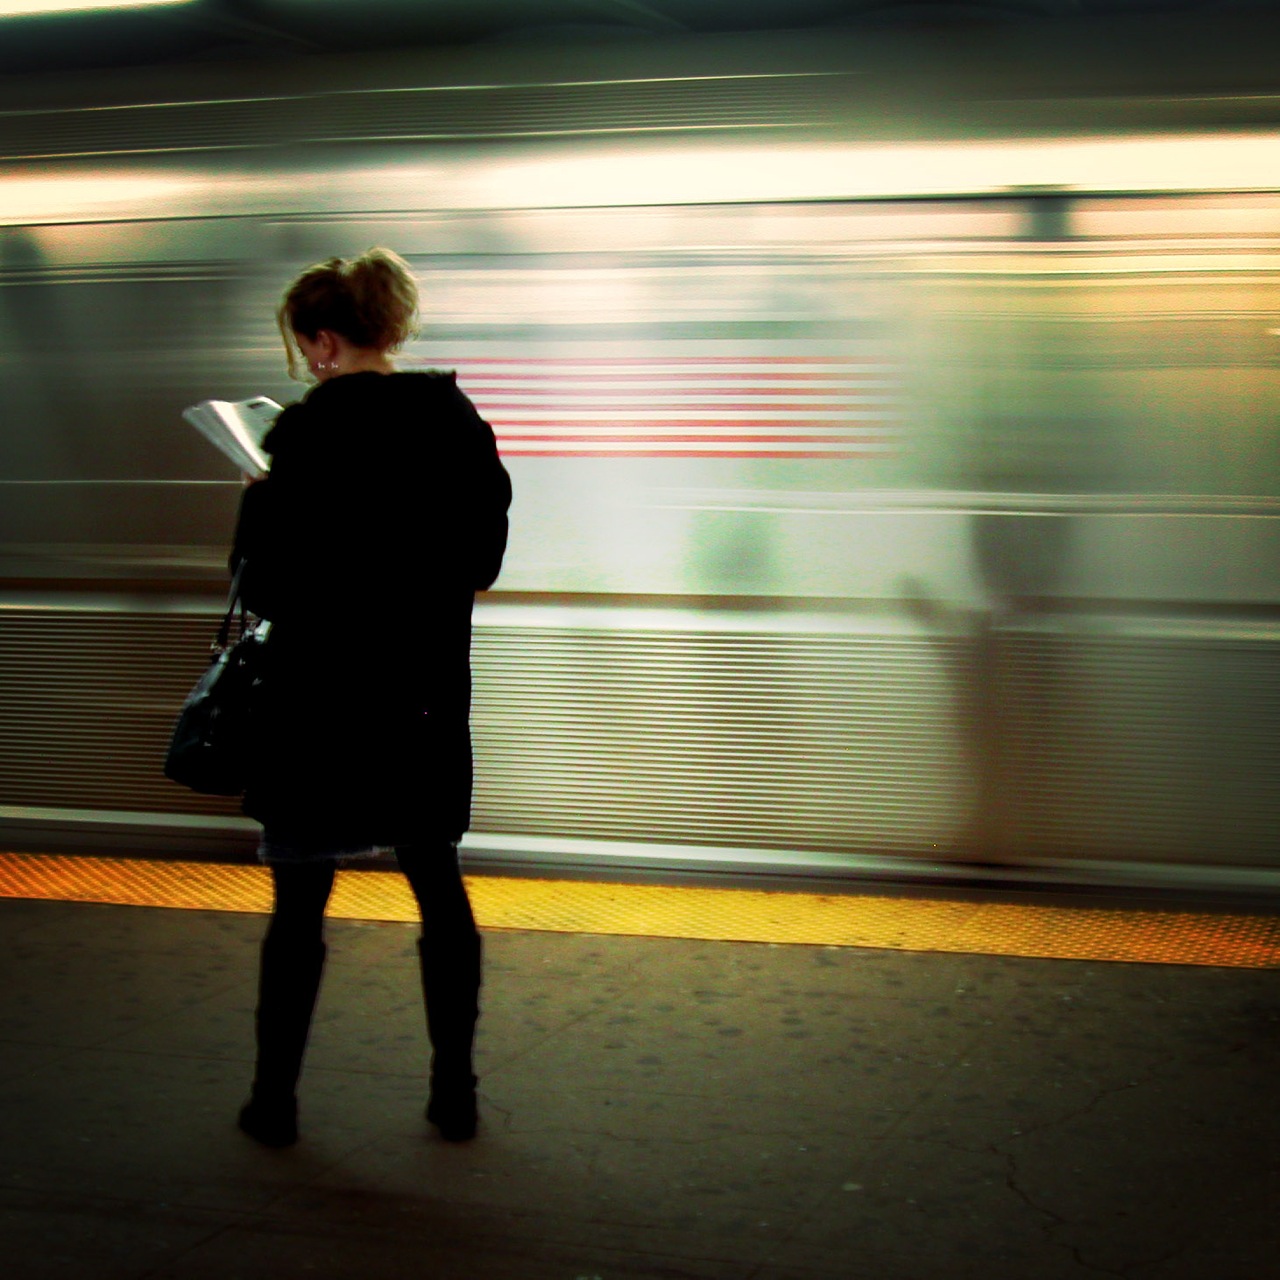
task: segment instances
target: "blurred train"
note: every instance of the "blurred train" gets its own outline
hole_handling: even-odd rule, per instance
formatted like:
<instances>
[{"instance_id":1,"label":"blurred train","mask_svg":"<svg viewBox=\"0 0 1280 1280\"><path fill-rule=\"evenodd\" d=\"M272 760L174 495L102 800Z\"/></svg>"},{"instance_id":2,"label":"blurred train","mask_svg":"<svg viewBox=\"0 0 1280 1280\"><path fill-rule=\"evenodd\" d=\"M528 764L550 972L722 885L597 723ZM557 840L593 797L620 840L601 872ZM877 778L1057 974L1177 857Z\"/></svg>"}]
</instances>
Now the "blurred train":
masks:
<instances>
[{"instance_id":1,"label":"blurred train","mask_svg":"<svg viewBox=\"0 0 1280 1280\"><path fill-rule=\"evenodd\" d=\"M177 707L206 659L241 479L179 416L202 398L292 397L272 314L282 284L308 261L386 243L410 259L423 286L424 323L403 364L451 368L494 427L517 490L507 567L475 617L477 797L467 852L475 865L848 876L880 875L1266 887L1280 880L1280 117L1271 98L1127 96L1096 84L1035 95L982 81L895 96L835 54L794 40L699 66L694 48L639 72L574 77L564 58L473 54L464 74L267 88L211 66L127 100L88 93L0 118L0 838L7 846L244 855L255 837L233 802L195 797L163 779L159 765ZM351 616L334 599L334 646L375 621ZM354 439L352 471L379 465Z\"/></svg>"}]
</instances>

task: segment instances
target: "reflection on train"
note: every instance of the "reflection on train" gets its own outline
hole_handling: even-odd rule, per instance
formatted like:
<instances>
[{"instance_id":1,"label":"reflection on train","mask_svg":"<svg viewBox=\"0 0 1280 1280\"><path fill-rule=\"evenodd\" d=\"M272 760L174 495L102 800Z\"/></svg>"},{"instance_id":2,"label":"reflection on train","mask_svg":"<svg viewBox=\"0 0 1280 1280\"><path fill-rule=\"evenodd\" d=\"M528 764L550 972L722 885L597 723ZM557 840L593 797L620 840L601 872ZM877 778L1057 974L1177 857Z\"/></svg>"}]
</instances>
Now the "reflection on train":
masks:
<instances>
[{"instance_id":1,"label":"reflection on train","mask_svg":"<svg viewBox=\"0 0 1280 1280\"><path fill-rule=\"evenodd\" d=\"M1093 150L1114 176L1086 173L1088 146L1062 150L1060 186L1035 181L1053 147L985 142L959 165L955 143L858 150L855 137L746 132L655 140L615 118L608 140L362 143L359 138L253 151L241 116L214 102L122 115L98 158L14 167L0 233L0 488L0 819L10 842L52 834L184 850L248 838L233 804L187 795L160 777L159 761L176 706L202 663L240 480L178 416L195 399L298 395L285 380L272 311L280 283L306 261L386 242L410 258L423 286L425 321L406 364L451 367L495 428L517 492L508 566L476 617L478 787L473 855L766 870L954 870L979 864L1104 876L1214 875L1259 884L1275 871L1280 806L1280 193L1193 181L1207 163L1250 166L1257 137L1181 140L1100 140ZM505 111L501 85L447 105L482 124ZM372 93L345 106L373 138L386 102ZM90 125L68 110L30 124L67 138ZM334 642L377 621L345 617L335 592ZM227 143L210 158L182 141L202 128ZM352 468L378 466L354 441Z\"/></svg>"}]
</instances>

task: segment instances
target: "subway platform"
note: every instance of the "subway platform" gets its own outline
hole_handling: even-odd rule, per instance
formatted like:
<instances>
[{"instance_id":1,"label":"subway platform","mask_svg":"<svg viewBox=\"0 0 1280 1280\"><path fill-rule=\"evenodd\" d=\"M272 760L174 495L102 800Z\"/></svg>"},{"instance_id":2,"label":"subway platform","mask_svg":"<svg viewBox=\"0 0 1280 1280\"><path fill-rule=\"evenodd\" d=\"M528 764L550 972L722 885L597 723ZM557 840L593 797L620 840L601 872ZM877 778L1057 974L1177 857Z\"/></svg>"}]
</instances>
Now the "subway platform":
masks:
<instances>
[{"instance_id":1,"label":"subway platform","mask_svg":"<svg viewBox=\"0 0 1280 1280\"><path fill-rule=\"evenodd\" d=\"M259 869L0 854L4 974L0 997L0 1274L8 1280L382 1280L1086 1280L1262 1280L1280 1276L1280 989L1280 918L1271 910L895 893L889 889L825 895L476 879L471 883L488 950L480 1044L482 1134L467 1146L442 1143L422 1120L426 1052L407 895L394 872L344 871L329 922L330 958L301 1092L302 1142L284 1153L258 1148L233 1123L251 1072L256 951L269 891Z\"/></svg>"}]
</instances>

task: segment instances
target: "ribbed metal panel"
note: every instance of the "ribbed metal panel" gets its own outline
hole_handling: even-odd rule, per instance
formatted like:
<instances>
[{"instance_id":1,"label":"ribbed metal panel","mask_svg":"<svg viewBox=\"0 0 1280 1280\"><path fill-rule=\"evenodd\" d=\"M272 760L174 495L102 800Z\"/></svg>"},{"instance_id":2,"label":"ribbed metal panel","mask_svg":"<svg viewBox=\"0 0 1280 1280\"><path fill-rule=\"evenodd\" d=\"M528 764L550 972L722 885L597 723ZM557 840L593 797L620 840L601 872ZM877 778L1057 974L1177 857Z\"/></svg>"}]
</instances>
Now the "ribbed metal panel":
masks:
<instances>
[{"instance_id":1,"label":"ribbed metal panel","mask_svg":"<svg viewBox=\"0 0 1280 1280\"><path fill-rule=\"evenodd\" d=\"M1021 855L1275 865L1280 848L1280 652L1274 635L1253 640L1025 635L1013 639L1002 699L1008 731L1002 755L1003 787L1012 819L1009 829Z\"/></svg>"},{"instance_id":2,"label":"ribbed metal panel","mask_svg":"<svg viewBox=\"0 0 1280 1280\"><path fill-rule=\"evenodd\" d=\"M622 631L477 626L475 643L476 829L482 831L784 848L928 850L936 839L938 793L954 790L956 766L939 722L947 697L931 645L890 637ZM177 813L234 813L234 803L194 796L164 780L159 769L176 710L202 667L214 616L8 609L0 616L0 804Z\"/></svg>"},{"instance_id":3,"label":"ribbed metal panel","mask_svg":"<svg viewBox=\"0 0 1280 1280\"><path fill-rule=\"evenodd\" d=\"M204 667L216 625L215 615L28 609L0 609L0 804L170 813L237 814L236 802L197 796L166 780L160 771L177 710Z\"/></svg>"},{"instance_id":4,"label":"ribbed metal panel","mask_svg":"<svg viewBox=\"0 0 1280 1280\"><path fill-rule=\"evenodd\" d=\"M488 623L480 610L475 638L476 831L519 836L945 859L956 852L1015 863L1055 858L1265 866L1274 863L1280 818L1280 653L1272 636L1096 635L1028 630L1003 634L986 702L994 718L976 738L955 673L968 670L960 642L873 629L797 628L785 614L739 627L724 616L703 627L694 611L676 626L581 621L576 625L511 621L518 609ZM215 612L0 607L0 806L232 817L236 802L195 796L163 779L160 765L177 708L203 666Z\"/></svg>"},{"instance_id":5,"label":"ribbed metal panel","mask_svg":"<svg viewBox=\"0 0 1280 1280\"><path fill-rule=\"evenodd\" d=\"M0 114L0 158L25 158L227 149L357 140L400 140L565 135L619 131L637 132L812 125L830 118L832 91L844 76L782 75L468 88L402 89L209 102L145 104L127 107Z\"/></svg>"},{"instance_id":6,"label":"ribbed metal panel","mask_svg":"<svg viewBox=\"0 0 1280 1280\"><path fill-rule=\"evenodd\" d=\"M576 834L606 839L785 848L926 852L939 840L938 797L954 791L957 766L945 732L939 732L948 694L932 643L894 637L525 628L476 634L477 827L532 834Z\"/></svg>"}]
</instances>

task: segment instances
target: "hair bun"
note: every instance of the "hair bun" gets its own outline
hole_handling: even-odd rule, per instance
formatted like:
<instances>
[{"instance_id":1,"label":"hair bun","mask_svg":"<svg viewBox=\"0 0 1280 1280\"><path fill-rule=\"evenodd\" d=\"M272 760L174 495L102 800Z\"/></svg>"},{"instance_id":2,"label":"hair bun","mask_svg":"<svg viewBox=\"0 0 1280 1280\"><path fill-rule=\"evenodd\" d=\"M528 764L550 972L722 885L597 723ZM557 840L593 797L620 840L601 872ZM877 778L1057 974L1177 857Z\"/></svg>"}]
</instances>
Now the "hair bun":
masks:
<instances>
[{"instance_id":1,"label":"hair bun","mask_svg":"<svg viewBox=\"0 0 1280 1280\"><path fill-rule=\"evenodd\" d=\"M418 287L407 262L392 250L374 246L350 262L336 257L315 265L303 272L287 291L276 315L289 352L290 372L296 372L292 335L296 333L311 338L325 328L337 333L357 347L389 352L401 348L417 329Z\"/></svg>"}]
</instances>

